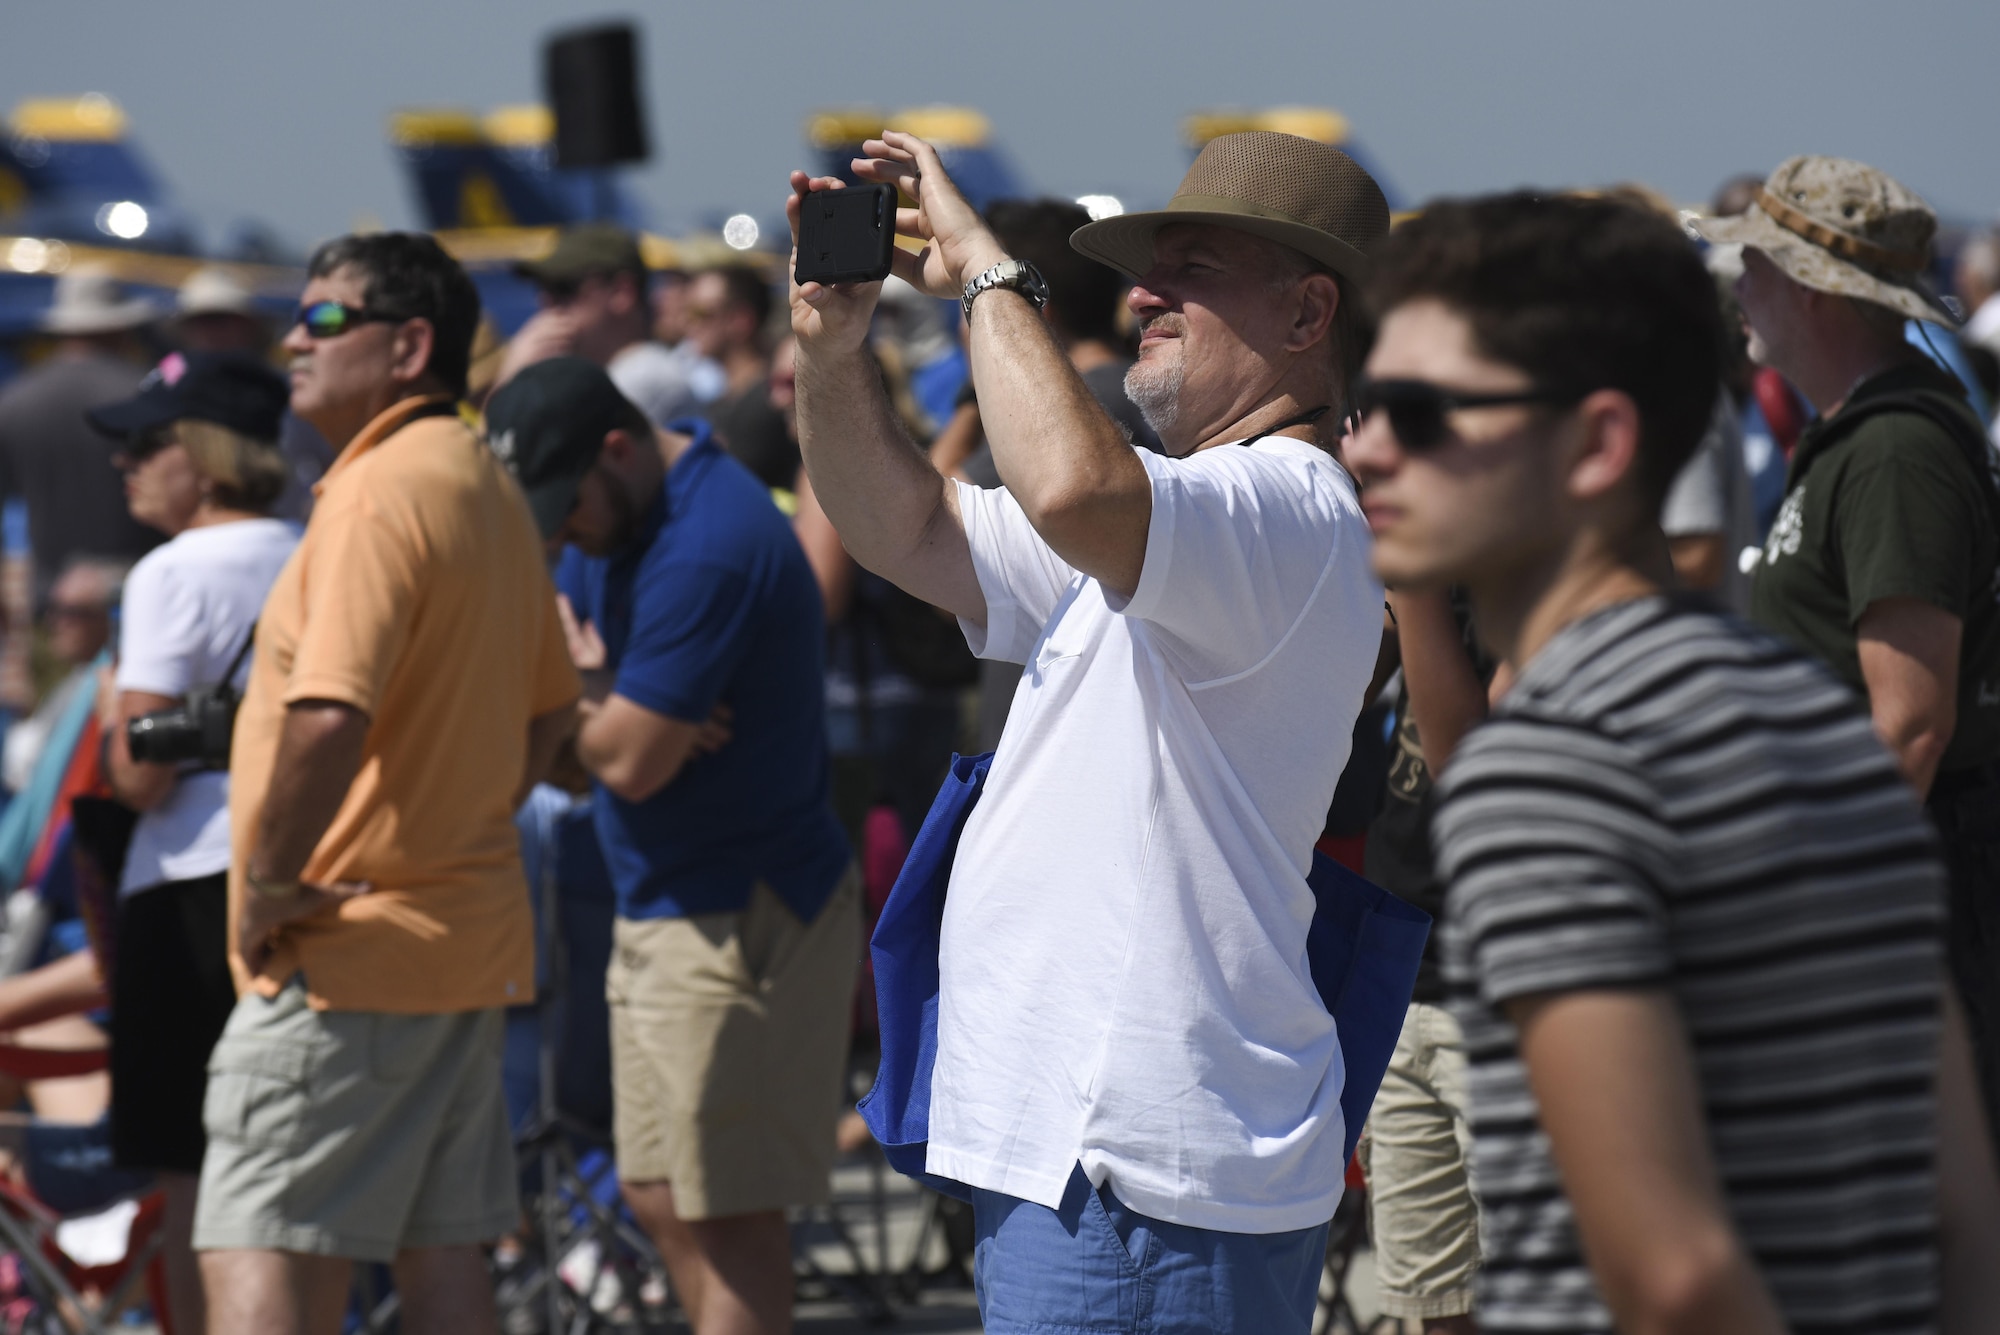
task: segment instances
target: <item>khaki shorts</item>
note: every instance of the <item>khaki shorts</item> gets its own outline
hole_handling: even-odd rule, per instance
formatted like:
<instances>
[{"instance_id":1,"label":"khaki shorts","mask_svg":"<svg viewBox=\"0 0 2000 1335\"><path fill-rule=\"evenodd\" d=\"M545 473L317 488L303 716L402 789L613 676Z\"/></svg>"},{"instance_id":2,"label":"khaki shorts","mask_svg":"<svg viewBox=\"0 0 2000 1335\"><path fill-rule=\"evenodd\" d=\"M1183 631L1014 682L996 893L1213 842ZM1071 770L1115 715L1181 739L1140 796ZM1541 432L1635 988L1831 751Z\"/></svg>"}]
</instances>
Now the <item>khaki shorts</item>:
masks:
<instances>
[{"instance_id":1,"label":"khaki shorts","mask_svg":"<svg viewBox=\"0 0 2000 1335\"><path fill-rule=\"evenodd\" d=\"M207 1140L192 1242L198 1250L264 1249L387 1262L407 1248L471 1245L495 1239L518 1225L517 1173L501 1083L502 1014L498 1009L435 1016L313 1010L297 977L272 1000L249 993L240 998L209 1061L204 1117Z\"/></svg>"},{"instance_id":2,"label":"khaki shorts","mask_svg":"<svg viewBox=\"0 0 2000 1335\"><path fill-rule=\"evenodd\" d=\"M1370 1115L1359 1150L1366 1179L1381 1311L1400 1318L1430 1319L1471 1313L1474 1305L1474 1282L1480 1263L1476 1200L1470 1178L1471 1136L1465 1112L1465 1058L1460 1028L1443 1007L1415 1002L1411 1006Z\"/></svg>"},{"instance_id":3,"label":"khaki shorts","mask_svg":"<svg viewBox=\"0 0 2000 1335\"><path fill-rule=\"evenodd\" d=\"M628 1182L669 1182L680 1217L696 1220L823 1203L829 1198L836 1118L845 1102L844 1078L855 986L863 944L858 870L851 868L814 921L804 924L767 886L757 885L744 912L639 921L618 919L607 986L611 1018L616 1153L621 1177Z\"/></svg>"}]
</instances>

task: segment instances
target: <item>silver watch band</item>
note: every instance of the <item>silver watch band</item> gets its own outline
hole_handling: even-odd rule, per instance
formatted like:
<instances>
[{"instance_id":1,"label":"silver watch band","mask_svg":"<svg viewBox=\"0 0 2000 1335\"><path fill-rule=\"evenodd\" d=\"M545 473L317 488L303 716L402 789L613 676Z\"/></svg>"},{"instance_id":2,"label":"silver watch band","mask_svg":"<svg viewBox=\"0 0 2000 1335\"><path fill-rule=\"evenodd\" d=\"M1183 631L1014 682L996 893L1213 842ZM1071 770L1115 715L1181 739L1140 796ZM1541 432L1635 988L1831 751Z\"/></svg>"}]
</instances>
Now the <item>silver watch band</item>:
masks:
<instances>
[{"instance_id":1,"label":"silver watch band","mask_svg":"<svg viewBox=\"0 0 2000 1335\"><path fill-rule=\"evenodd\" d=\"M963 313L969 321L974 301L981 293L999 288L1007 288L1017 291L1039 310L1045 305L1047 298L1047 285L1033 265L1021 260L1009 259L994 264L966 284L961 299Z\"/></svg>"}]
</instances>

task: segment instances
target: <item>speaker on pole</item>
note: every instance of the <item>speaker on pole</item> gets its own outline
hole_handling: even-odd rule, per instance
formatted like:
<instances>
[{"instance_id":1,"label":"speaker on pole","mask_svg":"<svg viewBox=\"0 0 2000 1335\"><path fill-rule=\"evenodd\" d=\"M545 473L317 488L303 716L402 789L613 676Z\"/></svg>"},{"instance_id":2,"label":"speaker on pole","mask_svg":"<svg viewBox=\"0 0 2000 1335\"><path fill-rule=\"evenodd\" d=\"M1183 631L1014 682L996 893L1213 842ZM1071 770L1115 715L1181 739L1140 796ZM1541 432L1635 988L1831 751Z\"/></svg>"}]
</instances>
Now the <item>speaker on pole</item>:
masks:
<instances>
[{"instance_id":1,"label":"speaker on pole","mask_svg":"<svg viewBox=\"0 0 2000 1335\"><path fill-rule=\"evenodd\" d=\"M560 168L598 168L647 159L649 150L637 79L637 33L632 25L620 23L558 33L545 46L545 91L555 119L555 162Z\"/></svg>"}]
</instances>

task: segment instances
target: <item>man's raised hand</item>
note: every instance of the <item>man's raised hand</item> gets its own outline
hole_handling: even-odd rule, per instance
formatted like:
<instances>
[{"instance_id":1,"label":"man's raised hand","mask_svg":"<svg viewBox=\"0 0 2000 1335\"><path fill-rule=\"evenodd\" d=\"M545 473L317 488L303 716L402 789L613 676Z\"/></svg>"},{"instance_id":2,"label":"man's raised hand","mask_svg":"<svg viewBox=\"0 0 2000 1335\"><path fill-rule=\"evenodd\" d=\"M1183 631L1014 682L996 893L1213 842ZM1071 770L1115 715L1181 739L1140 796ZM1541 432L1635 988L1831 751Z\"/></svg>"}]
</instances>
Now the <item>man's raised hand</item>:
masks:
<instances>
[{"instance_id":1,"label":"man's raised hand","mask_svg":"<svg viewBox=\"0 0 2000 1335\"><path fill-rule=\"evenodd\" d=\"M959 299L966 283L1008 256L977 212L953 184L934 148L925 140L897 131L885 131L882 137L863 144L864 157L853 159L855 175L868 182L892 184L919 203L916 209L898 209L897 233L926 243L915 255L898 247L892 254L893 272L929 295L945 299Z\"/></svg>"},{"instance_id":2,"label":"man's raised hand","mask_svg":"<svg viewBox=\"0 0 2000 1335\"><path fill-rule=\"evenodd\" d=\"M802 348L836 348L851 352L859 349L866 341L881 283L860 283L829 285L813 282L800 285L793 276L790 284L792 329ZM813 178L801 170L790 174L792 193L785 205L793 243L788 277L796 274L801 205L807 196L817 191L844 188L844 183L832 177Z\"/></svg>"}]
</instances>

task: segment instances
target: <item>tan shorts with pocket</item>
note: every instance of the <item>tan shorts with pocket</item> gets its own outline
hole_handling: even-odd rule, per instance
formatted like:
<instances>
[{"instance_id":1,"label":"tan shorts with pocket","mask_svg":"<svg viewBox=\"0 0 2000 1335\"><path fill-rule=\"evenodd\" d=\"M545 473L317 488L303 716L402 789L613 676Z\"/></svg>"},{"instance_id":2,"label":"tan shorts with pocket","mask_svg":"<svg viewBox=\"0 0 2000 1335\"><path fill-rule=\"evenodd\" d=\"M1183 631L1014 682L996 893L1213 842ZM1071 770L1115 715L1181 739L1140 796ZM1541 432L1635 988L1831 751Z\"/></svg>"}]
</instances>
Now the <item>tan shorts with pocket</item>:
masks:
<instances>
[{"instance_id":1,"label":"tan shorts with pocket","mask_svg":"<svg viewBox=\"0 0 2000 1335\"><path fill-rule=\"evenodd\" d=\"M626 1182L669 1182L682 1219L705 1219L822 1203L829 1199L836 1119L845 1104L844 1073L862 942L859 870L852 867L813 921L804 923L762 883L743 912L617 922L607 988L611 1019L616 1153L620 1175Z\"/></svg>"},{"instance_id":2,"label":"tan shorts with pocket","mask_svg":"<svg viewBox=\"0 0 2000 1335\"><path fill-rule=\"evenodd\" d=\"M495 1239L518 1225L517 1169L501 1084L503 1013L496 1009L454 1014L415 1015L313 1010L296 976L274 999L249 992L240 998L209 1061L204 1120L207 1137L193 1237L195 1249L266 1249L385 1262L409 1248L473 1245Z\"/></svg>"},{"instance_id":3,"label":"tan shorts with pocket","mask_svg":"<svg viewBox=\"0 0 2000 1335\"><path fill-rule=\"evenodd\" d=\"M1442 1006L1413 1002L1373 1106L1360 1149L1367 1186L1381 1311L1400 1318L1433 1319L1470 1313L1474 1308L1474 1283L1480 1263L1477 1203L1470 1176L1471 1136L1466 1114L1465 1057L1460 1027Z\"/></svg>"}]
</instances>

